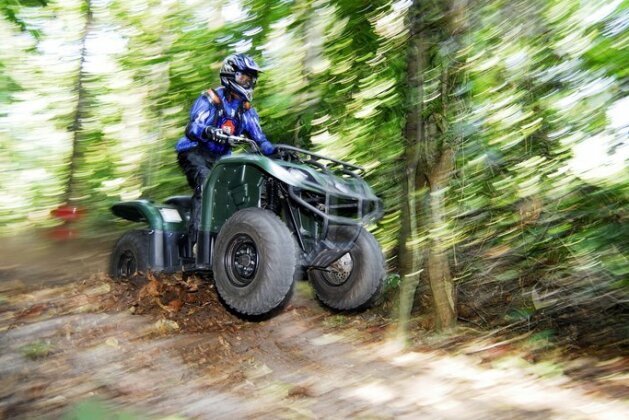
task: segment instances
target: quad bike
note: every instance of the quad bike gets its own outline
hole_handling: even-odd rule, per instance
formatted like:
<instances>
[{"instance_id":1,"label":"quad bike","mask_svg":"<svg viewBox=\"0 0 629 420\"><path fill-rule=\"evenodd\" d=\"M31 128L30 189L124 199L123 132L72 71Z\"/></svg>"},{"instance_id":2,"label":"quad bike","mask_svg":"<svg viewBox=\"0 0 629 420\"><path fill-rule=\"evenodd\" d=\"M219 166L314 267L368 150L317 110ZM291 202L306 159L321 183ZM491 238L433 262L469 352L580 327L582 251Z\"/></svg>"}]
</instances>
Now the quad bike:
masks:
<instances>
[{"instance_id":1,"label":"quad bike","mask_svg":"<svg viewBox=\"0 0 629 420\"><path fill-rule=\"evenodd\" d=\"M173 196L160 205L144 200L120 202L112 206L112 212L121 218L148 224L145 229L128 231L116 243L111 256L110 275L116 279L129 278L137 272L212 272L216 288L224 303L238 314L253 316L265 315L280 307L288 300L295 281L307 275L319 300L333 310L355 310L364 308L373 303L381 292L385 274L383 253L376 239L362 226L382 218L382 203L359 174L365 170L357 166L287 145L277 145L273 158L262 155L256 143L248 138L224 135L225 139L233 146L242 145L249 146L249 152L224 157L216 162L204 185L200 224L194 248L188 237L188 222L190 218L191 198L187 196Z\"/></svg>"}]
</instances>

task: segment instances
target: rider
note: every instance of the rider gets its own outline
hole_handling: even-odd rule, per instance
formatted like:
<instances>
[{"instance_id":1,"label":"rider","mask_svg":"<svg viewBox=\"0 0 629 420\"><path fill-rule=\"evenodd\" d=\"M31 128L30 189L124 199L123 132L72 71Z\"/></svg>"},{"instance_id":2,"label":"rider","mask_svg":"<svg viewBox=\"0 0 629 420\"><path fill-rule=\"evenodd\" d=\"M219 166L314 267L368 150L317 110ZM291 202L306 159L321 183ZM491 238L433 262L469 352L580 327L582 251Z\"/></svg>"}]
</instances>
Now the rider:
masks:
<instances>
[{"instance_id":1,"label":"rider","mask_svg":"<svg viewBox=\"0 0 629 420\"><path fill-rule=\"evenodd\" d=\"M196 242L196 235L200 221L201 199L204 182L216 160L223 156L231 154L231 147L222 133L234 136L246 134L256 142L265 156L274 153L274 147L267 139L261 129L258 116L251 104L254 89L260 69L252 58L243 54L228 56L224 61L220 71L220 78L222 86L216 89L209 89L201 94L194 103L190 112L190 118L183 137L177 142L178 161L186 176L189 184L193 189L190 229L190 238L192 243Z\"/></svg>"}]
</instances>

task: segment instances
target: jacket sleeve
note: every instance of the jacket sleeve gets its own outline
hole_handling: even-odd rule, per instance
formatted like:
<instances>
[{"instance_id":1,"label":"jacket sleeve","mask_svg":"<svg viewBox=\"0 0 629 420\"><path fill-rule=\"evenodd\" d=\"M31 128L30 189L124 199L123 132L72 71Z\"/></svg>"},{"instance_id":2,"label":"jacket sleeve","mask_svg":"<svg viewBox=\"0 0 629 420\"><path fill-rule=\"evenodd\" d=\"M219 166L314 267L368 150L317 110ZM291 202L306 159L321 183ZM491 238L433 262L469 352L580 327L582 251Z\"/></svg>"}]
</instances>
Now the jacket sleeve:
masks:
<instances>
[{"instance_id":1,"label":"jacket sleeve","mask_svg":"<svg viewBox=\"0 0 629 420\"><path fill-rule=\"evenodd\" d=\"M190 140L205 142L209 140L205 134L205 129L212 124L216 112L216 108L205 95L201 95L194 103L190 112L190 119L186 129L186 135Z\"/></svg>"},{"instance_id":2,"label":"jacket sleeve","mask_svg":"<svg viewBox=\"0 0 629 420\"><path fill-rule=\"evenodd\" d=\"M258 115L254 108L251 108L243 114L243 129L260 147L264 155L269 155L274 152L275 148L268 140L264 134L261 128Z\"/></svg>"}]
</instances>

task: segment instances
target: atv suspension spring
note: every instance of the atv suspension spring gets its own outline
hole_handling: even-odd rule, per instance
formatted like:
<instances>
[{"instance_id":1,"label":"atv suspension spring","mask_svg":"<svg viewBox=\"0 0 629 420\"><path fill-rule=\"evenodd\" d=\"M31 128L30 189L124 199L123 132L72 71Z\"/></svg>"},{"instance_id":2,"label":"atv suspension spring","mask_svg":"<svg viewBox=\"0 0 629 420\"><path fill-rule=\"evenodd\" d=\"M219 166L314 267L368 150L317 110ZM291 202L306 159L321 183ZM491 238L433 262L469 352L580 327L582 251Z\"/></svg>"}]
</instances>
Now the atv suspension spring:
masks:
<instances>
[{"instance_id":1,"label":"atv suspension spring","mask_svg":"<svg viewBox=\"0 0 629 420\"><path fill-rule=\"evenodd\" d=\"M277 214L279 214L281 209L281 205L279 201L279 186L276 180L269 178L266 183L266 208L272 211Z\"/></svg>"}]
</instances>

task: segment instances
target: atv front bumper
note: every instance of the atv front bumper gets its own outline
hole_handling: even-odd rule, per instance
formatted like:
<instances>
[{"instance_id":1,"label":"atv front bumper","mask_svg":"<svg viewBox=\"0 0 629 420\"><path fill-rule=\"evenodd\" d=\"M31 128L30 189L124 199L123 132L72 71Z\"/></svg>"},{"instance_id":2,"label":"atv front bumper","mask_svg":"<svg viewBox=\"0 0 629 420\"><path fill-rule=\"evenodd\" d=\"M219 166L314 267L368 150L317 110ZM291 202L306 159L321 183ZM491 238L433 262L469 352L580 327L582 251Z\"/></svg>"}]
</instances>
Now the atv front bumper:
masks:
<instances>
[{"instance_id":1,"label":"atv front bumper","mask_svg":"<svg viewBox=\"0 0 629 420\"><path fill-rule=\"evenodd\" d=\"M344 225L354 225L358 224L363 225L373 223L381 219L383 215L383 207L382 200L376 197L372 198L365 198L357 196L343 196L328 192L321 194L309 192L305 192L293 186L289 186L288 191L291 199L307 210L322 218L326 225L330 223ZM305 193L310 199L303 198Z\"/></svg>"}]
</instances>

